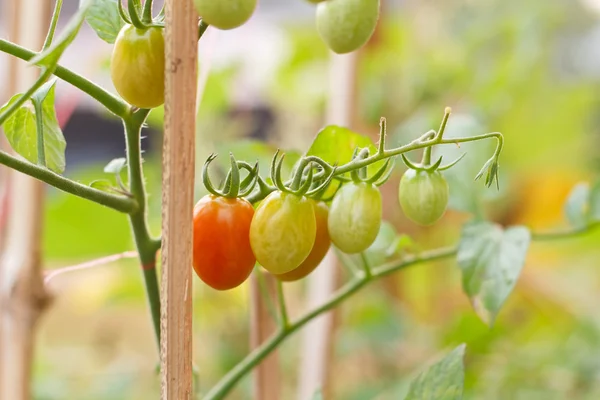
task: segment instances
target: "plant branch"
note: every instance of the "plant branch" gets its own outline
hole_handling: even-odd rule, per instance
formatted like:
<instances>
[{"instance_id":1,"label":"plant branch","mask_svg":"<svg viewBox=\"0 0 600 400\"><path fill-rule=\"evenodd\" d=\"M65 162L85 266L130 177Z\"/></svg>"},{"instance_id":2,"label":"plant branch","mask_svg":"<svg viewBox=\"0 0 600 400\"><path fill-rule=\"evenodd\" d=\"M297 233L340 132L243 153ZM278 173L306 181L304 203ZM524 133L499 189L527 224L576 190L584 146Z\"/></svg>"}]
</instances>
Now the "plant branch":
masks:
<instances>
[{"instance_id":1,"label":"plant branch","mask_svg":"<svg viewBox=\"0 0 600 400\"><path fill-rule=\"evenodd\" d=\"M286 328L282 328L260 347L250 353L215 385L206 396L204 400L216 400L223 399L236 384L241 379L274 350L282 342L316 317L336 307L370 282L417 264L446 259L456 255L458 251L457 246L450 246L423 252L417 255L404 257L403 259L391 261L372 269L367 269L363 272L357 272L354 278L341 288L336 291L329 300L290 324ZM546 240L573 237L588 233L600 226L600 221L595 221L582 228L571 229L537 234L532 232L532 240ZM367 260L363 258L363 263Z\"/></svg>"},{"instance_id":2,"label":"plant branch","mask_svg":"<svg viewBox=\"0 0 600 400\"><path fill-rule=\"evenodd\" d=\"M52 74L78 88L92 97L105 106L109 111L122 118L126 117L130 111L131 107L126 102L87 79L77 74L66 68L58 65ZM0 39L0 51L14 56L23 60L27 61L37 55L37 53L13 43L4 39Z\"/></svg>"},{"instance_id":3,"label":"plant branch","mask_svg":"<svg viewBox=\"0 0 600 400\"><path fill-rule=\"evenodd\" d=\"M280 314L280 318L279 320L281 329L286 330L289 324L287 309L282 282L277 278L277 292Z\"/></svg>"},{"instance_id":4,"label":"plant branch","mask_svg":"<svg viewBox=\"0 0 600 400\"><path fill-rule=\"evenodd\" d=\"M49 29L45 40L43 45L42 50L43 51L47 49L51 46L54 36L56 29L57 24L60 14L62 7L63 0L57 0L55 6L52 17Z\"/></svg>"},{"instance_id":5,"label":"plant branch","mask_svg":"<svg viewBox=\"0 0 600 400\"><path fill-rule=\"evenodd\" d=\"M38 78L33 85L12 104L0 115L0 126L2 126L10 116L20 108L25 102L29 100L32 96L46 81L52 74L52 71L46 69Z\"/></svg>"},{"instance_id":6,"label":"plant branch","mask_svg":"<svg viewBox=\"0 0 600 400\"><path fill-rule=\"evenodd\" d=\"M156 268L156 254L160 247L160 240L152 238L148 228L146 210L147 203L141 156L141 130L150 110L143 109L129 115L124 121L126 137L128 177L130 191L138 205L137 210L130 215L130 223L141 263L146 288L146 292L151 313L157 343L160 347L160 293Z\"/></svg>"},{"instance_id":7,"label":"plant branch","mask_svg":"<svg viewBox=\"0 0 600 400\"><path fill-rule=\"evenodd\" d=\"M48 169L39 166L17 157L13 156L6 152L0 150L0 164L4 165L13 169L40 180L56 188L79 197L87 199L124 213L133 213L138 207L138 203L133 199L126 196L113 194L98 190L74 181L57 174Z\"/></svg>"}]
</instances>

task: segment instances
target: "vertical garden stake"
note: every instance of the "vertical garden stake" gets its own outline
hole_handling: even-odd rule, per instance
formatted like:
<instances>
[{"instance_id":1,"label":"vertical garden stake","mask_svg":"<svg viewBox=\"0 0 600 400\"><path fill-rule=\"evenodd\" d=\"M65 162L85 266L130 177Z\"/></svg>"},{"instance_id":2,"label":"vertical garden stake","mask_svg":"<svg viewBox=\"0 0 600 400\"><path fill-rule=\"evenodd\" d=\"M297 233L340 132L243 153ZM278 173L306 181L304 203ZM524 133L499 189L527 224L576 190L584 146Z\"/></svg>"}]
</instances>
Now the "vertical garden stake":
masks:
<instances>
[{"instance_id":1,"label":"vertical garden stake","mask_svg":"<svg viewBox=\"0 0 600 400\"><path fill-rule=\"evenodd\" d=\"M192 253L192 224L195 146L195 117L198 19L192 0L166 0L165 58L165 117L164 121L162 223L163 234L162 255L161 354L162 400L190 400L192 396L192 283L191 279Z\"/></svg>"}]
</instances>

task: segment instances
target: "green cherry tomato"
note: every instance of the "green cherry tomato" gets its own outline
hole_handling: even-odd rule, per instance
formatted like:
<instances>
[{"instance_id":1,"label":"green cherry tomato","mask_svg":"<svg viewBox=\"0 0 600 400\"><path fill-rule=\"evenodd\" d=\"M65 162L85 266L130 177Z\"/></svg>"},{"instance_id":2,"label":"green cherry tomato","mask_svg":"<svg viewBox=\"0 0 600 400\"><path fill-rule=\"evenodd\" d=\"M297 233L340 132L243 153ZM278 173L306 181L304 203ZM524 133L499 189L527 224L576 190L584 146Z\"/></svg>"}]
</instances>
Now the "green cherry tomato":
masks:
<instances>
[{"instance_id":1,"label":"green cherry tomato","mask_svg":"<svg viewBox=\"0 0 600 400\"><path fill-rule=\"evenodd\" d=\"M305 197L301 197L291 194L275 191L265 198L256 209L250 228L250 243L257 260L264 268L273 274L284 274L297 268L309 255L314 244L316 235L316 220L312 202Z\"/></svg>"},{"instance_id":2,"label":"green cherry tomato","mask_svg":"<svg viewBox=\"0 0 600 400\"><path fill-rule=\"evenodd\" d=\"M421 170L408 169L401 179L399 190L399 201L405 215L414 222L421 225L431 225L438 221L444 214L448 203L449 195L449 187L444 177L439 171L429 172Z\"/></svg>"},{"instance_id":3,"label":"green cherry tomato","mask_svg":"<svg viewBox=\"0 0 600 400\"><path fill-rule=\"evenodd\" d=\"M334 197L331 207L328 222L328 227L332 242L342 251L349 254L358 253L367 249L375 240L378 234L382 218L382 199L379 189L371 183L346 183Z\"/></svg>"},{"instance_id":4,"label":"green cherry tomato","mask_svg":"<svg viewBox=\"0 0 600 400\"><path fill-rule=\"evenodd\" d=\"M363 46L371 37L376 27L379 16L380 0L328 0L318 4L316 12L316 24L317 30L323 40L332 51L340 54L352 52Z\"/></svg>"},{"instance_id":5,"label":"green cherry tomato","mask_svg":"<svg viewBox=\"0 0 600 400\"><path fill-rule=\"evenodd\" d=\"M138 29L131 25L125 25L121 30L115 42L110 68L112 81L117 91L127 102L136 107L143 108L153 108L164 104L164 74L165 62L163 29L155 27L145 29Z\"/></svg>"},{"instance_id":6,"label":"green cherry tomato","mask_svg":"<svg viewBox=\"0 0 600 400\"><path fill-rule=\"evenodd\" d=\"M250 225L254 214L254 209L250 203L244 199L236 198L232 199L210 195L206 195L196 204L193 211L193 268L202 281L213 288L219 290L226 290L234 288L241 284L248 278L254 267L256 260L252 251L249 240Z\"/></svg>"},{"instance_id":7,"label":"green cherry tomato","mask_svg":"<svg viewBox=\"0 0 600 400\"><path fill-rule=\"evenodd\" d=\"M317 202L310 200L313 204L316 223L316 235L314 244L310 253L306 259L298 267L291 271L283 274L275 275L277 279L286 282L299 280L305 277L315 270L321 262L329 250L331 243L328 230L328 220L329 210L327 205L321 201Z\"/></svg>"},{"instance_id":8,"label":"green cherry tomato","mask_svg":"<svg viewBox=\"0 0 600 400\"><path fill-rule=\"evenodd\" d=\"M233 29L242 25L252 16L257 4L257 0L193 0L198 13L206 23L220 29L225 30Z\"/></svg>"}]
</instances>

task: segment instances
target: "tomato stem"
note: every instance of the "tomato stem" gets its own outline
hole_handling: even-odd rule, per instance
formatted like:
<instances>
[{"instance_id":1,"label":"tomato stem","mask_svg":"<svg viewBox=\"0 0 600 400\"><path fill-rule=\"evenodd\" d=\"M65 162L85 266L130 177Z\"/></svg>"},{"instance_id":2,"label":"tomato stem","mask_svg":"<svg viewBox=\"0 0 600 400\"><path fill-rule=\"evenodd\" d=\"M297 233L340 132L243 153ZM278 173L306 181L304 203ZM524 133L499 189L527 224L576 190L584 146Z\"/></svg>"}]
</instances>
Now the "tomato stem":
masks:
<instances>
[{"instance_id":1,"label":"tomato stem","mask_svg":"<svg viewBox=\"0 0 600 400\"><path fill-rule=\"evenodd\" d=\"M277 292L280 314L280 326L283 331L287 330L289 325L288 315L283 286L282 282L277 278Z\"/></svg>"},{"instance_id":2,"label":"tomato stem","mask_svg":"<svg viewBox=\"0 0 600 400\"><path fill-rule=\"evenodd\" d=\"M153 0L145 0L143 10L142 17L142 21L147 24L151 24L153 19L152 14Z\"/></svg>"}]
</instances>

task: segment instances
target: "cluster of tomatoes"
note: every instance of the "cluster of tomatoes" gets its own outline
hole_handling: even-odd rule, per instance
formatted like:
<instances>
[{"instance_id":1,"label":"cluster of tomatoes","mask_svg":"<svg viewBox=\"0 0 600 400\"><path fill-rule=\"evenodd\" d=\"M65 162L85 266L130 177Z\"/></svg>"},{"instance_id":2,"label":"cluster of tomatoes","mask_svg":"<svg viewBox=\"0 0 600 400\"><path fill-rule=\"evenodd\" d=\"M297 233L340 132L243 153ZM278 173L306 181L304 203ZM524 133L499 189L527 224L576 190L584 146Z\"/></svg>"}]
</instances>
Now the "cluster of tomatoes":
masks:
<instances>
[{"instance_id":1,"label":"cluster of tomatoes","mask_svg":"<svg viewBox=\"0 0 600 400\"><path fill-rule=\"evenodd\" d=\"M164 104L164 68L165 62L163 29L158 26L137 27L126 23L116 39L111 61L111 78L118 93L129 103L139 108L153 108ZM380 0L308 0L312 3L318 3L316 9L316 27L322 39L333 52L340 53L348 53L356 50L365 44L373 34L379 17ZM253 15L258 0L194 0L196 8L204 22L219 29L227 30L241 26Z\"/></svg>"},{"instance_id":2,"label":"cluster of tomatoes","mask_svg":"<svg viewBox=\"0 0 600 400\"><path fill-rule=\"evenodd\" d=\"M353 254L363 252L371 246L379 233L382 217L382 199L378 186L379 182L354 177L338 189L329 206L326 202L288 191L274 190L254 208L250 202L241 197L227 197L210 194L202 198L195 206L193 216L193 267L198 276L207 284L216 290L226 290L239 286L248 278L257 263L281 281L295 281L306 277L321 263L332 243L344 253ZM422 225L431 225L441 218L446 209L448 198L448 186L442 174L434 168L411 165L400 182L399 204L410 219Z\"/></svg>"}]
</instances>

